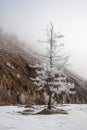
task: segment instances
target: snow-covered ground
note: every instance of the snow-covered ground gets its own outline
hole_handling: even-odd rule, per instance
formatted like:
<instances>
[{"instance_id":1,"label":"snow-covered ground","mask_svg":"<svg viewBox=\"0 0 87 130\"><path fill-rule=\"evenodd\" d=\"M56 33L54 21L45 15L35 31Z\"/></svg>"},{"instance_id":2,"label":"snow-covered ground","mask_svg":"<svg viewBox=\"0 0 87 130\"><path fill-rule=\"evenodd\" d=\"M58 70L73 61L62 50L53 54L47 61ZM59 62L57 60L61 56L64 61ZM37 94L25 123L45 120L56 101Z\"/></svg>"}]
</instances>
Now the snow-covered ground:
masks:
<instances>
[{"instance_id":1,"label":"snow-covered ground","mask_svg":"<svg viewBox=\"0 0 87 130\"><path fill-rule=\"evenodd\" d=\"M68 111L70 113L67 115L56 114L54 115L22 115L17 112L19 111L23 111L25 108L22 106L3 106L5 107L1 106L0 109L0 130L87 130L87 105L83 105L81 104L77 105L73 104L67 105L68 104L61 106L61 105L58 107ZM36 107L37 109L38 111L38 107Z\"/></svg>"}]
</instances>

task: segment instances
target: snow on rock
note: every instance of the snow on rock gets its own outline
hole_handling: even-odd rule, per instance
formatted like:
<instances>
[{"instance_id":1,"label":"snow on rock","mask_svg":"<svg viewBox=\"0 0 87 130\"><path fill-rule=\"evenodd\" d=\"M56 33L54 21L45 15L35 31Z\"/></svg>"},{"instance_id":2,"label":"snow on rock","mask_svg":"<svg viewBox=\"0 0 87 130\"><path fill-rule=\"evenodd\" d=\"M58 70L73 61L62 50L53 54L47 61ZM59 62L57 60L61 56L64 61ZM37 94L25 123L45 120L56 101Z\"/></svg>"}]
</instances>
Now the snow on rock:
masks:
<instances>
[{"instance_id":1,"label":"snow on rock","mask_svg":"<svg viewBox=\"0 0 87 130\"><path fill-rule=\"evenodd\" d=\"M43 96L46 104L47 104L49 100L49 97L45 91L43 94Z\"/></svg>"},{"instance_id":2,"label":"snow on rock","mask_svg":"<svg viewBox=\"0 0 87 130\"><path fill-rule=\"evenodd\" d=\"M20 78L20 74L17 73L17 78Z\"/></svg>"},{"instance_id":3,"label":"snow on rock","mask_svg":"<svg viewBox=\"0 0 87 130\"><path fill-rule=\"evenodd\" d=\"M19 102L23 104L25 103L25 95L22 93L19 97Z\"/></svg>"},{"instance_id":4,"label":"snow on rock","mask_svg":"<svg viewBox=\"0 0 87 130\"><path fill-rule=\"evenodd\" d=\"M13 65L10 64L12 63L7 62L6 64L9 68L14 69Z\"/></svg>"}]
</instances>

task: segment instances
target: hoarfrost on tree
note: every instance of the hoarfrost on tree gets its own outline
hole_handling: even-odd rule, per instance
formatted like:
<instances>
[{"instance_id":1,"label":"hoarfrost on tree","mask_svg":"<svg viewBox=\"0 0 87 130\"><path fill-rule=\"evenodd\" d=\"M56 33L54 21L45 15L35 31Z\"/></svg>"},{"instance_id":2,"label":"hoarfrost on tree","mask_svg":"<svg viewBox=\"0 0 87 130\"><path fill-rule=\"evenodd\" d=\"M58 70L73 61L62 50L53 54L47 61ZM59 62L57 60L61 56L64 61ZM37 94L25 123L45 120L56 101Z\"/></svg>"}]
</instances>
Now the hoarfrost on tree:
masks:
<instances>
[{"instance_id":1,"label":"hoarfrost on tree","mask_svg":"<svg viewBox=\"0 0 87 130\"><path fill-rule=\"evenodd\" d=\"M36 77L35 79L31 78L31 80L33 80L35 84L39 87L38 90L42 90L43 88L47 86L48 88L49 100L48 105L48 109L51 109L52 97L52 93L59 94L63 92L70 94L68 93L73 94L73 90L72 92L70 91L74 88L74 84L66 82L66 78L67 78L63 72L63 68L64 68L69 58L69 54L67 54L64 50L64 45L62 41L63 35L62 35L59 33L55 33L54 31L54 27L51 22L49 27L46 30L47 34L47 38L44 42L48 44L48 48L47 55L45 55L45 61L44 59L45 63L44 61L41 66L40 63L36 69ZM34 67L35 69L35 66Z\"/></svg>"}]
</instances>

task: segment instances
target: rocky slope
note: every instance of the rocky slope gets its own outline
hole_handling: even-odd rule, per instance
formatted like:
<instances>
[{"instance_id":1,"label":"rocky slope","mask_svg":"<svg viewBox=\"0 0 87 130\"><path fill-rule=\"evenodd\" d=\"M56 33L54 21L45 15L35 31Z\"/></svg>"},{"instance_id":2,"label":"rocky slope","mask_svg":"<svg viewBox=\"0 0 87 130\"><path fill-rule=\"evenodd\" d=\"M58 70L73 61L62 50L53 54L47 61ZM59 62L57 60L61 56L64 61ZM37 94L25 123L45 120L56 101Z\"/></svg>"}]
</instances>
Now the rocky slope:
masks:
<instances>
[{"instance_id":1,"label":"rocky slope","mask_svg":"<svg viewBox=\"0 0 87 130\"><path fill-rule=\"evenodd\" d=\"M87 87L86 80L81 77L75 73L65 68L64 71L64 72L67 76L69 81L74 83L75 85L76 93L76 97L75 102L78 103L87 103Z\"/></svg>"},{"instance_id":2,"label":"rocky slope","mask_svg":"<svg viewBox=\"0 0 87 130\"><path fill-rule=\"evenodd\" d=\"M9 43L0 43L0 103L1 105L10 104L24 103L26 102L33 103L34 100L34 103L36 99L39 98L37 93L37 95L36 96L35 87L31 80L30 81L30 77L34 77L35 76L35 72L34 67L32 70L31 64L35 64L33 63L36 62L35 58L32 56L23 51L22 49L13 44Z\"/></svg>"},{"instance_id":3,"label":"rocky slope","mask_svg":"<svg viewBox=\"0 0 87 130\"><path fill-rule=\"evenodd\" d=\"M31 50L28 52L24 51L24 49L22 49L18 41L11 38L9 39L5 39L5 36L4 38L0 36L0 105L4 105L17 104L21 103L22 104L43 104L44 102L42 96L42 92L38 92L36 91L36 87L30 79L30 77L35 77L36 73L35 72L35 68L32 68L32 64L33 66L36 62L40 62L39 61L32 52ZM73 95L68 95L64 93L61 96L60 94L59 101L61 103L87 103L87 85L84 79L82 79L75 74L66 69L64 69L64 71L67 76L67 80L70 82L74 82L75 84L76 93L73 97Z\"/></svg>"}]
</instances>

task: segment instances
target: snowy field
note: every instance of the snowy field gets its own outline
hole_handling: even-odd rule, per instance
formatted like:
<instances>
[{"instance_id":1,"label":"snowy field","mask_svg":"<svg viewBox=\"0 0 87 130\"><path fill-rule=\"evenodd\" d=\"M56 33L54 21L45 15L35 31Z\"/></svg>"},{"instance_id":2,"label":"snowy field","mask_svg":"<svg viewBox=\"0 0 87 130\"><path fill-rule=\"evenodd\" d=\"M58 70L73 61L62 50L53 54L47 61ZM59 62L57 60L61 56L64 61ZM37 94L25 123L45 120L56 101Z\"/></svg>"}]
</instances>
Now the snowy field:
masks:
<instances>
[{"instance_id":1,"label":"snowy field","mask_svg":"<svg viewBox=\"0 0 87 130\"><path fill-rule=\"evenodd\" d=\"M71 105L66 105L60 106L58 107L68 111L69 113L69 115L60 115L62 114L58 115L59 114L55 115L22 115L16 112L21 111L25 110L26 109L22 106L6 106L2 107L1 105L0 110L0 130L87 130L87 105L77 105L73 104ZM38 111L38 107L36 107L37 109Z\"/></svg>"}]
</instances>

